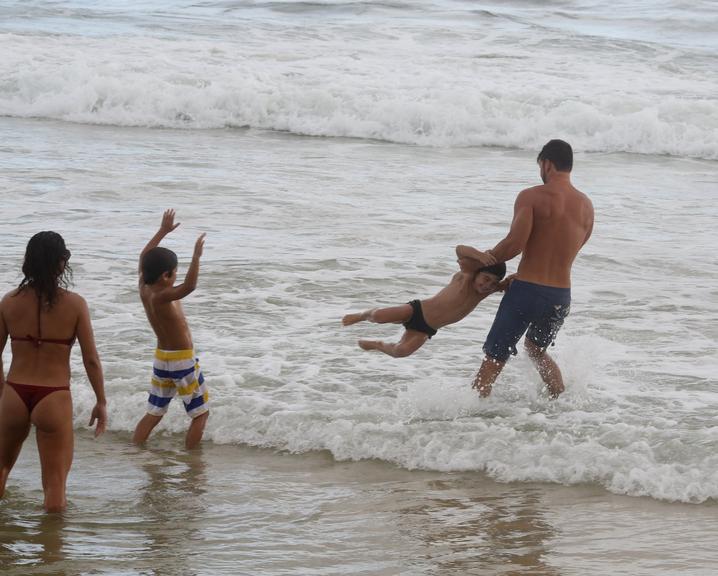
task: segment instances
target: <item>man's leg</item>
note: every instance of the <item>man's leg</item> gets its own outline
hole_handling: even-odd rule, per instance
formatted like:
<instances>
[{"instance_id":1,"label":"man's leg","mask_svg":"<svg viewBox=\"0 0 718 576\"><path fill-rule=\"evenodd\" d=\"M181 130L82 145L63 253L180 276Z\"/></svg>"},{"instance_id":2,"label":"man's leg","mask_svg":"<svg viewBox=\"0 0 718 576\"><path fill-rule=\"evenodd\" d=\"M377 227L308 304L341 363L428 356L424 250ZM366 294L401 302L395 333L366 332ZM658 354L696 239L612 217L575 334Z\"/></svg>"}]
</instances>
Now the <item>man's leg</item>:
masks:
<instances>
[{"instance_id":1,"label":"man's leg","mask_svg":"<svg viewBox=\"0 0 718 576\"><path fill-rule=\"evenodd\" d=\"M400 323L407 322L411 317L413 313L413 307L409 304L404 304L399 306L377 309L368 310L360 313L348 314L343 317L342 323L345 327L362 321L368 321L376 323Z\"/></svg>"},{"instance_id":2,"label":"man's leg","mask_svg":"<svg viewBox=\"0 0 718 576\"><path fill-rule=\"evenodd\" d=\"M480 368L473 381L472 388L476 389L479 393L480 397L484 398L489 396L491 392L493 384L507 362L498 361L488 356L485 356Z\"/></svg>"},{"instance_id":3,"label":"man's leg","mask_svg":"<svg viewBox=\"0 0 718 576\"><path fill-rule=\"evenodd\" d=\"M422 346L428 339L428 335L424 333L413 330L406 330L401 340L397 343L386 343L379 341L359 340L358 344L365 351L376 350L396 358L406 357L412 354Z\"/></svg>"},{"instance_id":4,"label":"man's leg","mask_svg":"<svg viewBox=\"0 0 718 576\"><path fill-rule=\"evenodd\" d=\"M139 445L145 443L152 431L161 420L164 415L155 415L147 413L138 423L134 432L132 440L133 444Z\"/></svg>"},{"instance_id":5,"label":"man's leg","mask_svg":"<svg viewBox=\"0 0 718 576\"><path fill-rule=\"evenodd\" d=\"M554 360L548 354L545 350L526 338L524 342L524 347L533 363L547 387L551 398L556 399L565 389L560 369Z\"/></svg>"}]
</instances>

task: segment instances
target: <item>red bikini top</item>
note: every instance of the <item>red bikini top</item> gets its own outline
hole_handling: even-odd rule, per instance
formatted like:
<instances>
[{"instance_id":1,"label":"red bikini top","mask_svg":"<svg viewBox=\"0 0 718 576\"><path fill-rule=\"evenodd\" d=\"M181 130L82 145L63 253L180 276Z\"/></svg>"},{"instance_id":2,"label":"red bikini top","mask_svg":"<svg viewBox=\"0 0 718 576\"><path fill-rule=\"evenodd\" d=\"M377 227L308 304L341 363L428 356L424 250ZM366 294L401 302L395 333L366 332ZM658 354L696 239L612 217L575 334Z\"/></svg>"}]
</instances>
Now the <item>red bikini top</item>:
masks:
<instances>
[{"instance_id":1,"label":"red bikini top","mask_svg":"<svg viewBox=\"0 0 718 576\"><path fill-rule=\"evenodd\" d=\"M75 336L68 339L64 339L42 338L41 333L41 304L38 300L38 337L35 337L29 334L25 336L10 336L11 341L27 341L32 343L34 347L39 348L41 344L46 343L64 345L72 347L75 341Z\"/></svg>"}]
</instances>

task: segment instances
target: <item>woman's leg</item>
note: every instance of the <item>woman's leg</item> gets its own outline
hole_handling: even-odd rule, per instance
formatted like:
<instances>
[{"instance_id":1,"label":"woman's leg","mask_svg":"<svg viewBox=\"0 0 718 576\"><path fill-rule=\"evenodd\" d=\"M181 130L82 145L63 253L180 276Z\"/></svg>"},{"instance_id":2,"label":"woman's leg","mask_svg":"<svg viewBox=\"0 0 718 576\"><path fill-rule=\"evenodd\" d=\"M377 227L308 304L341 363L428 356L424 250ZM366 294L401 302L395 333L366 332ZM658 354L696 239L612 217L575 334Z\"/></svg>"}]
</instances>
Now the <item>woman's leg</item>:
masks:
<instances>
[{"instance_id":1,"label":"woman's leg","mask_svg":"<svg viewBox=\"0 0 718 576\"><path fill-rule=\"evenodd\" d=\"M7 479L15 463L30 429L30 420L27 408L14 389L5 382L0 397L0 498L3 496Z\"/></svg>"},{"instance_id":2,"label":"woman's leg","mask_svg":"<svg viewBox=\"0 0 718 576\"><path fill-rule=\"evenodd\" d=\"M36 427L36 435L42 473L42 482L45 495L45 509L49 512L58 512L64 510L66 506L66 481L73 459L74 442L72 402L69 390L61 390L49 394L36 405L31 415L31 421Z\"/></svg>"}]
</instances>

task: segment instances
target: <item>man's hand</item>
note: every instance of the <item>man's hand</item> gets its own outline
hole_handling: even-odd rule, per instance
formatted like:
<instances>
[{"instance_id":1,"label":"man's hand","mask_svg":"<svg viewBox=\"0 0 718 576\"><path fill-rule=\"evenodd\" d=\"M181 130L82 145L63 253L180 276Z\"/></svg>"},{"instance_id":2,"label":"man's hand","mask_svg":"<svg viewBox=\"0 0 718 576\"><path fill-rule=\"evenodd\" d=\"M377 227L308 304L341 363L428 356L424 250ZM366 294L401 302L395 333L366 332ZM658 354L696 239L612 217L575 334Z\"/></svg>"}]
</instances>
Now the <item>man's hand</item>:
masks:
<instances>
[{"instance_id":1,"label":"man's hand","mask_svg":"<svg viewBox=\"0 0 718 576\"><path fill-rule=\"evenodd\" d=\"M496 264L496 260L494 256L489 252L482 252L477 250L475 258L480 262L482 266L490 266Z\"/></svg>"},{"instance_id":2,"label":"man's hand","mask_svg":"<svg viewBox=\"0 0 718 576\"><path fill-rule=\"evenodd\" d=\"M206 233L202 233L196 241L194 249L194 258L199 258L202 256L205 236L206 236Z\"/></svg>"},{"instance_id":3,"label":"man's hand","mask_svg":"<svg viewBox=\"0 0 718 576\"><path fill-rule=\"evenodd\" d=\"M167 209L163 214L162 221L160 227L160 231L165 235L169 234L177 228L181 223L174 223L175 211L174 209Z\"/></svg>"},{"instance_id":4,"label":"man's hand","mask_svg":"<svg viewBox=\"0 0 718 576\"><path fill-rule=\"evenodd\" d=\"M464 258L475 260L479 265L478 267L490 266L496 263L495 257L489 252L483 252L469 246L463 245L458 245L455 249L457 257L460 260Z\"/></svg>"},{"instance_id":5,"label":"man's hand","mask_svg":"<svg viewBox=\"0 0 718 576\"><path fill-rule=\"evenodd\" d=\"M97 422L94 435L95 439L105 432L106 428L107 420L106 404L102 403L96 403L96 404L92 411L89 426L93 426Z\"/></svg>"},{"instance_id":6,"label":"man's hand","mask_svg":"<svg viewBox=\"0 0 718 576\"><path fill-rule=\"evenodd\" d=\"M502 280L499 284L497 288L497 291L503 291L507 290L510 286L510 285L515 278L517 274L511 274Z\"/></svg>"}]
</instances>

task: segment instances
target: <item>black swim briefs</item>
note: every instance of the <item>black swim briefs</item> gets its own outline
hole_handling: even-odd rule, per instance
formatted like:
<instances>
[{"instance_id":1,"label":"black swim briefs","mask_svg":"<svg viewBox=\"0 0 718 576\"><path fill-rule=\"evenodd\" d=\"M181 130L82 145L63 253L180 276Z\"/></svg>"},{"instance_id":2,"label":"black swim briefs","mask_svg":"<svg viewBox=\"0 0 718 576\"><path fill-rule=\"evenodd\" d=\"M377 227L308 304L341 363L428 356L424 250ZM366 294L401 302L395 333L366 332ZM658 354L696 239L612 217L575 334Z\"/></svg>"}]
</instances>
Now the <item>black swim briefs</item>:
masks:
<instances>
[{"instance_id":1,"label":"black swim briefs","mask_svg":"<svg viewBox=\"0 0 718 576\"><path fill-rule=\"evenodd\" d=\"M424 333L428 335L429 339L438 332L437 330L428 325L425 320L420 300L413 300L407 303L412 305L413 313L410 319L402 325L407 329L410 329Z\"/></svg>"}]
</instances>

